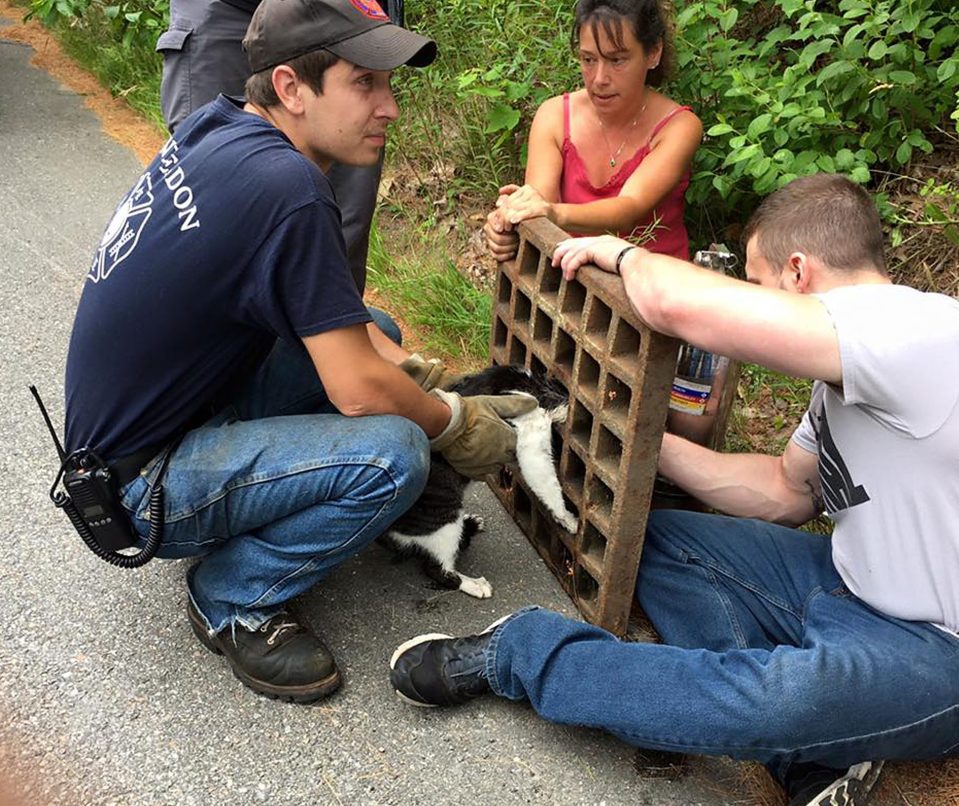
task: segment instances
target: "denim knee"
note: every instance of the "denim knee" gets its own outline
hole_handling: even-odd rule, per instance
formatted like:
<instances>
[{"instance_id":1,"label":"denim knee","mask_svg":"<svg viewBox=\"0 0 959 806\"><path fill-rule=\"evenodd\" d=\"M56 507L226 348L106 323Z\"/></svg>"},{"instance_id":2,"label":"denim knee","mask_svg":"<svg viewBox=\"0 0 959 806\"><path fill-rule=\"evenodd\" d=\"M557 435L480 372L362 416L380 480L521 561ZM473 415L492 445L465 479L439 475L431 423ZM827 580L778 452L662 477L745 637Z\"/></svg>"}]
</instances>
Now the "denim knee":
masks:
<instances>
[{"instance_id":1,"label":"denim knee","mask_svg":"<svg viewBox=\"0 0 959 806\"><path fill-rule=\"evenodd\" d=\"M382 310L369 306L368 305L367 309L379 329L392 341L398 345L402 345L402 334L398 326L391 316Z\"/></svg>"},{"instance_id":2,"label":"denim knee","mask_svg":"<svg viewBox=\"0 0 959 806\"><path fill-rule=\"evenodd\" d=\"M390 470L404 494L404 499L412 495L409 499L410 505L419 495L425 486L429 473L430 461L429 440L424 431L415 423L405 418L392 415L383 415L372 418L377 421L375 433L371 435L379 457L387 462Z\"/></svg>"}]
</instances>

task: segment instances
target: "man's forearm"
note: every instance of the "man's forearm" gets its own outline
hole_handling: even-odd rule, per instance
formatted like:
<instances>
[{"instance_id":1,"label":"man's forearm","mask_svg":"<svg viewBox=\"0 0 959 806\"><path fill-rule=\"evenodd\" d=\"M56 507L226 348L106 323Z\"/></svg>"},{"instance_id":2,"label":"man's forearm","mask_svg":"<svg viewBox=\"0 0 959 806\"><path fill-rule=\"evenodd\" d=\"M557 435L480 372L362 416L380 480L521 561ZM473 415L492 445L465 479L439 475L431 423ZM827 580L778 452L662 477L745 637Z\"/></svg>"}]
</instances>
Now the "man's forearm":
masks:
<instances>
[{"instance_id":1,"label":"man's forearm","mask_svg":"<svg viewBox=\"0 0 959 806\"><path fill-rule=\"evenodd\" d=\"M789 525L799 525L818 514L808 495L790 488L783 479L780 457L757 454L728 454L716 452L671 434L665 434L659 461L659 471L663 476L710 507L733 516L756 518Z\"/></svg>"},{"instance_id":2,"label":"man's forearm","mask_svg":"<svg viewBox=\"0 0 959 806\"><path fill-rule=\"evenodd\" d=\"M384 414L392 414L402 416L417 423L431 439L443 431L450 419L450 411L447 405L437 398L428 395L397 367L385 362L366 367L364 373L358 373L350 390L351 404L337 404L341 412L348 416L362 416Z\"/></svg>"},{"instance_id":3,"label":"man's forearm","mask_svg":"<svg viewBox=\"0 0 959 806\"><path fill-rule=\"evenodd\" d=\"M383 358L393 364L399 364L411 356L405 349L393 341L382 332L375 322L371 322L366 325L370 341L378 354Z\"/></svg>"}]
</instances>

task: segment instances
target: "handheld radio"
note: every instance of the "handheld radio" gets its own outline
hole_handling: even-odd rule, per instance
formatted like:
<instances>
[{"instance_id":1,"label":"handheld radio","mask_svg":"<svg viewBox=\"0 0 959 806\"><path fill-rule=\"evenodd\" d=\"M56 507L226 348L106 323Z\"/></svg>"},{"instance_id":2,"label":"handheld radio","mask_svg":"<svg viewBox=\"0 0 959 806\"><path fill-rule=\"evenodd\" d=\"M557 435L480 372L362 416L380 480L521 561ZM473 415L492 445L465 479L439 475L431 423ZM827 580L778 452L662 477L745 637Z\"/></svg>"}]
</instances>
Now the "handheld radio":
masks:
<instances>
[{"instance_id":1,"label":"handheld radio","mask_svg":"<svg viewBox=\"0 0 959 806\"><path fill-rule=\"evenodd\" d=\"M85 544L99 557L116 566L129 569L140 567L153 558L158 548L164 523L162 477L169 457L168 453L150 495L150 532L145 544L137 553L121 554L120 550L135 547L139 540L121 503L114 475L108 464L89 448L81 448L66 455L35 386L31 385L30 389L37 403L55 445L61 465L49 493L54 505L63 510ZM62 478L65 492L56 490Z\"/></svg>"}]
</instances>

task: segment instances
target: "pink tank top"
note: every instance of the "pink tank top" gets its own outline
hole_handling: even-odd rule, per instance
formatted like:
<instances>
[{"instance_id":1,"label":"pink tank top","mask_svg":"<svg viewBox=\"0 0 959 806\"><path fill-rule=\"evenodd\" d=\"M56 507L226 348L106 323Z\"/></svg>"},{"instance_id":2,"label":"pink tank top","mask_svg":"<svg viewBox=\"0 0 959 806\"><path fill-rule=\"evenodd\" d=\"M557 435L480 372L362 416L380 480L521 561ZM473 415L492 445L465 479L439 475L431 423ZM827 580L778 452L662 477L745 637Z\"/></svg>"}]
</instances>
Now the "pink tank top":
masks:
<instances>
[{"instance_id":1,"label":"pink tank top","mask_svg":"<svg viewBox=\"0 0 959 806\"><path fill-rule=\"evenodd\" d=\"M686 105L673 110L657 123L646 143L637 150L602 187L597 188L590 183L585 166L570 136L569 93L563 95L564 111L564 136L562 148L563 169L560 181L560 201L566 203L585 203L617 196L627 180L650 152L650 144L662 128L679 112L692 110ZM670 255L685 260L689 260L689 248L688 237L684 224L684 194L690 179L690 171L686 170L680 181L660 203L651 214L642 220L632 232L619 233L620 237L627 238L638 236L658 217L660 222L653 231L653 237L643 245L654 252Z\"/></svg>"}]
</instances>

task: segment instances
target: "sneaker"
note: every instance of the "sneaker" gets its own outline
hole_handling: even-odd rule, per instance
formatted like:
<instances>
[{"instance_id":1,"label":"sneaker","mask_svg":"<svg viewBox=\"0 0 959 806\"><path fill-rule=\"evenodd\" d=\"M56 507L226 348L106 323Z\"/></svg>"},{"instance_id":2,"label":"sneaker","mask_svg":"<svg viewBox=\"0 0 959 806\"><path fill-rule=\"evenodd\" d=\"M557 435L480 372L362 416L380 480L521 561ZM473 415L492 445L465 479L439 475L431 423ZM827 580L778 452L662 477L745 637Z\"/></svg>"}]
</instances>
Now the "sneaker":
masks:
<instances>
[{"instance_id":1,"label":"sneaker","mask_svg":"<svg viewBox=\"0 0 959 806\"><path fill-rule=\"evenodd\" d=\"M786 785L790 806L862 806L868 802L870 792L877 781L883 766L883 761L867 761L850 767L845 771L810 765L800 765L803 769L799 774L788 776Z\"/></svg>"},{"instance_id":2,"label":"sneaker","mask_svg":"<svg viewBox=\"0 0 959 806\"><path fill-rule=\"evenodd\" d=\"M238 624L211 637L192 600L188 600L188 616L193 630L200 642L213 653L224 655L237 678L253 691L270 698L299 703L309 703L333 693L341 684L341 675L329 650L316 636L286 613L276 615L255 630L249 630Z\"/></svg>"},{"instance_id":3,"label":"sneaker","mask_svg":"<svg viewBox=\"0 0 959 806\"><path fill-rule=\"evenodd\" d=\"M495 629L506 620L507 616L492 623L480 634L456 638L448 635L434 633L417 636L401 644L394 652L390 661L390 681L400 698L412 705L423 707L432 707L462 704L491 690L485 672L486 652Z\"/></svg>"}]
</instances>

